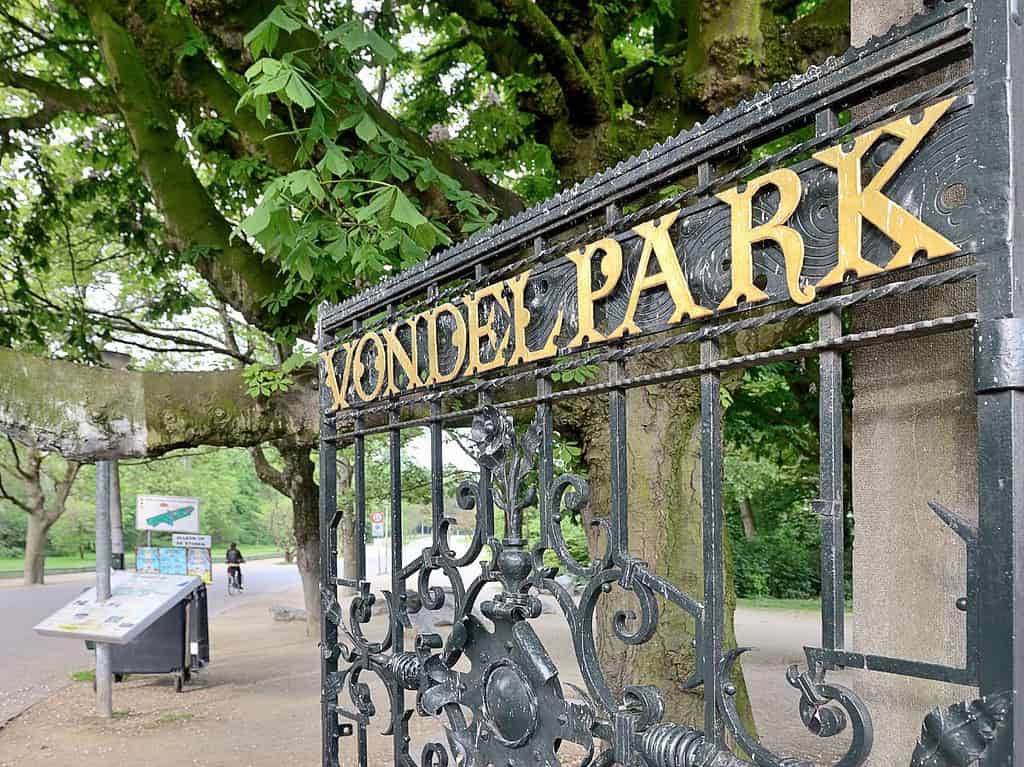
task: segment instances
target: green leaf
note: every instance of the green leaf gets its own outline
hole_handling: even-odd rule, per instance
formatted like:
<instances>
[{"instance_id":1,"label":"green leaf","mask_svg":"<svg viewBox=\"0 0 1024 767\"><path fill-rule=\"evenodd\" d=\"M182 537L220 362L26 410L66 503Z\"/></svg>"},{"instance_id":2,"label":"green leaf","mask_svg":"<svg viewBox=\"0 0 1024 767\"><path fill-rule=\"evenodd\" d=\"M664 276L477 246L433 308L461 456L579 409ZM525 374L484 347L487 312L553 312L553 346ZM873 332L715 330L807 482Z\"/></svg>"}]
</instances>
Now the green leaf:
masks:
<instances>
[{"instance_id":1,"label":"green leaf","mask_svg":"<svg viewBox=\"0 0 1024 767\"><path fill-rule=\"evenodd\" d=\"M289 99L304 109L310 109L316 104L313 95L298 76L293 74L288 80L285 92Z\"/></svg>"},{"instance_id":2,"label":"green leaf","mask_svg":"<svg viewBox=\"0 0 1024 767\"><path fill-rule=\"evenodd\" d=\"M277 6L270 14L267 18L267 21L284 30L290 33L296 31L302 26L300 22L296 20L288 14L283 6Z\"/></svg>"},{"instance_id":3,"label":"green leaf","mask_svg":"<svg viewBox=\"0 0 1024 767\"><path fill-rule=\"evenodd\" d=\"M254 237L267 228L270 223L270 211L262 206L258 206L253 211L242 223L241 227L244 232L250 236Z\"/></svg>"},{"instance_id":4,"label":"green leaf","mask_svg":"<svg viewBox=\"0 0 1024 767\"><path fill-rule=\"evenodd\" d=\"M355 127L355 131L358 137L365 142L368 143L375 139L379 135L379 131L374 121L369 115L364 113L363 117Z\"/></svg>"},{"instance_id":5,"label":"green leaf","mask_svg":"<svg viewBox=\"0 0 1024 767\"><path fill-rule=\"evenodd\" d=\"M323 158L318 165L322 173L328 171L338 178L344 177L350 174L354 169L351 162L340 147L333 143L328 144Z\"/></svg>"},{"instance_id":6,"label":"green leaf","mask_svg":"<svg viewBox=\"0 0 1024 767\"><path fill-rule=\"evenodd\" d=\"M396 187L395 192L395 201L391 213L393 219L414 228L426 223L428 223L427 219L420 213L404 193Z\"/></svg>"}]
</instances>

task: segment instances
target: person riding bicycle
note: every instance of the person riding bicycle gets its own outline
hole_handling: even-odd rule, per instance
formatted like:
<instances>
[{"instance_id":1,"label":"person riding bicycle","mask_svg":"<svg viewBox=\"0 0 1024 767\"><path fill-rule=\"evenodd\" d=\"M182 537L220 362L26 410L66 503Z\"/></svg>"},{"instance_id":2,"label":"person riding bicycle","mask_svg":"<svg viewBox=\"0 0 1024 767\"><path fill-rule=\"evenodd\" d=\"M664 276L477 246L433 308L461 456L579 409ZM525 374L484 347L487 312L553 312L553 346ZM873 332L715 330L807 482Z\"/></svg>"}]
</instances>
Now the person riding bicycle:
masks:
<instances>
[{"instance_id":1,"label":"person riding bicycle","mask_svg":"<svg viewBox=\"0 0 1024 767\"><path fill-rule=\"evenodd\" d=\"M226 552L225 560L228 565L228 574L229 578L234 578L240 590L243 589L241 567L239 566L245 562L244 557L238 548L236 542L231 542Z\"/></svg>"}]
</instances>

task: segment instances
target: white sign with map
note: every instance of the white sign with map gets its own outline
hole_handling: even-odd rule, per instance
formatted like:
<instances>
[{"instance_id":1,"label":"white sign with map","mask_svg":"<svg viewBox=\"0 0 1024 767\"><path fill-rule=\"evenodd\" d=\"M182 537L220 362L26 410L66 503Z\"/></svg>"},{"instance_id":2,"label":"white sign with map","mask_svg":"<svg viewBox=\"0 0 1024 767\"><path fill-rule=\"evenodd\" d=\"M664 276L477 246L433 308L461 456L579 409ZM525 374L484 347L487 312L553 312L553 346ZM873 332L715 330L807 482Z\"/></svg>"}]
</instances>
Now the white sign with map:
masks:
<instances>
[{"instance_id":1,"label":"white sign with map","mask_svg":"<svg viewBox=\"0 0 1024 767\"><path fill-rule=\"evenodd\" d=\"M136 520L136 529L158 532L174 532L197 533L199 529L199 500L195 498L139 495L137 499Z\"/></svg>"},{"instance_id":2,"label":"white sign with map","mask_svg":"<svg viewBox=\"0 0 1024 767\"><path fill-rule=\"evenodd\" d=\"M111 597L103 602L96 602L96 588L92 587L35 626L35 631L44 635L119 644L129 643L172 607L201 585L201 578L193 576L143 574L127 571L113 571L111 578Z\"/></svg>"}]
</instances>

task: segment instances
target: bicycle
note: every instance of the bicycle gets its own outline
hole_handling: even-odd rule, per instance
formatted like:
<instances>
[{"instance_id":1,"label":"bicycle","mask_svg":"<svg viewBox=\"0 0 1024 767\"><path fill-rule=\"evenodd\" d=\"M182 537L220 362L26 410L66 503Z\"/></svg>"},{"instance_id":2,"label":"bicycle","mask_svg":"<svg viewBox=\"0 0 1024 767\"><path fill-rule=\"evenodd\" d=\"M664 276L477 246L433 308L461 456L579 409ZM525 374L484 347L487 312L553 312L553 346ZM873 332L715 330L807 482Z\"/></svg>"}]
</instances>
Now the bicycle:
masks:
<instances>
[{"instance_id":1,"label":"bicycle","mask_svg":"<svg viewBox=\"0 0 1024 767\"><path fill-rule=\"evenodd\" d=\"M228 586L227 590L230 597L243 591L241 579L241 563L232 563L228 565Z\"/></svg>"}]
</instances>

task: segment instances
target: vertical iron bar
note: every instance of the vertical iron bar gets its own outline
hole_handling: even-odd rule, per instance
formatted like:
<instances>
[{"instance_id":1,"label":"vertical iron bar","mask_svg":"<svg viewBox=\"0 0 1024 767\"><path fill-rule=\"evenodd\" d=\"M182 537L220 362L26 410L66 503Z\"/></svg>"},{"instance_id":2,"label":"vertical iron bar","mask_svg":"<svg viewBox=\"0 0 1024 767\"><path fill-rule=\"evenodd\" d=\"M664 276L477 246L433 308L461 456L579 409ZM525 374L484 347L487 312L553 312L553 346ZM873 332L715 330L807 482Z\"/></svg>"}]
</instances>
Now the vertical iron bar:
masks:
<instances>
[{"instance_id":1,"label":"vertical iron bar","mask_svg":"<svg viewBox=\"0 0 1024 767\"><path fill-rule=\"evenodd\" d=\"M326 413L331 404L330 390L326 383L326 367L321 356L319 368L320 416L319 471L320 588L321 592L321 612L320 629L321 671L322 761L323 767L337 767L339 762L339 748L337 714L337 696L328 696L326 692L331 678L338 670L337 627L328 617L325 600L337 599L336 529L330 523L337 510L336 426L334 418ZM334 341L334 337L324 333L320 324L317 332L319 351L323 353Z\"/></svg>"},{"instance_id":2,"label":"vertical iron bar","mask_svg":"<svg viewBox=\"0 0 1024 767\"><path fill-rule=\"evenodd\" d=\"M628 555L629 540L627 456L626 389L617 387L609 391L610 465L611 504L611 548L613 555L620 561ZM610 382L616 383L625 379L625 362L619 358L608 363L608 374ZM608 205L605 210L606 224L611 225L622 216L617 205Z\"/></svg>"},{"instance_id":3,"label":"vertical iron bar","mask_svg":"<svg viewBox=\"0 0 1024 767\"><path fill-rule=\"evenodd\" d=\"M552 545L549 524L559 524L552 521L552 516L558 513L560 509L553 509L549 507L548 491L554 482L553 451L554 432L552 402L542 400L539 406L541 411L541 440L538 461L540 535L539 546L547 548ZM551 376L537 376L536 393L539 398L549 396L553 389ZM538 237L534 241L534 251L537 255L543 251L544 240Z\"/></svg>"},{"instance_id":4,"label":"vertical iron bar","mask_svg":"<svg viewBox=\"0 0 1024 767\"><path fill-rule=\"evenodd\" d=\"M704 621L701 651L701 660L704 679L705 735L712 742L721 746L723 736L722 721L716 700L720 684L718 664L722 656L724 641L724 538L722 512L722 418L719 373L701 374L701 438L704 575ZM717 340L706 340L701 343L701 363L706 364L717 360L720 354Z\"/></svg>"},{"instance_id":5,"label":"vertical iron bar","mask_svg":"<svg viewBox=\"0 0 1024 767\"><path fill-rule=\"evenodd\" d=\"M434 400L430 406L430 414L432 419L429 430L430 436L431 496L432 522L432 539L436 553L439 542L439 532L445 516L444 509L443 425L440 419L442 412L442 406L440 400ZM436 299L439 289L436 284L428 288L428 296L432 301ZM438 553L449 555L448 551ZM418 365L419 360L413 362Z\"/></svg>"},{"instance_id":6,"label":"vertical iron bar","mask_svg":"<svg viewBox=\"0 0 1024 767\"><path fill-rule=\"evenodd\" d=\"M356 547L356 581L366 580L366 536L365 532L366 518L365 473L365 437L358 433L354 440L353 447L354 453L353 484L355 539ZM356 432L361 431L363 424L363 419L357 416L353 421L353 427ZM353 335L357 334L362 324L358 321L354 321L352 327Z\"/></svg>"},{"instance_id":7,"label":"vertical iron bar","mask_svg":"<svg viewBox=\"0 0 1024 767\"><path fill-rule=\"evenodd\" d=\"M820 551L821 591L822 646L827 649L843 649L845 645L844 518L843 441L843 383L842 356L840 352L829 351L819 354L819 454L820 470L819 479L821 547ZM842 319L840 311L830 311L819 316L819 337L822 341L842 335ZM816 114L816 132L821 135L833 130L839 125L835 110L827 109Z\"/></svg>"},{"instance_id":8,"label":"vertical iron bar","mask_svg":"<svg viewBox=\"0 0 1024 767\"><path fill-rule=\"evenodd\" d=\"M400 405L393 401L389 416L389 424L392 428L388 431L389 447L391 559L391 590L393 602L391 612L391 621L393 641L392 653L397 654L405 650L404 632L406 620L406 603L405 582L402 576L404 536L402 512L401 444ZM394 705L392 711L393 752L397 764L407 751L408 741L406 735L405 694L403 686L396 677L392 685ZM389 321L394 323L396 319L395 305L388 304Z\"/></svg>"},{"instance_id":9,"label":"vertical iron bar","mask_svg":"<svg viewBox=\"0 0 1024 767\"><path fill-rule=\"evenodd\" d=\"M432 540L436 549L439 542L439 533L444 517L443 454L443 429L441 419L442 411L441 402L434 400L429 407L432 420L429 427L430 439L431 497L432 519ZM445 555L449 552L439 552Z\"/></svg>"},{"instance_id":10,"label":"vertical iron bar","mask_svg":"<svg viewBox=\"0 0 1024 767\"><path fill-rule=\"evenodd\" d=\"M483 542L487 543L495 534L493 497L491 483L491 470L480 465L479 472L479 484L477 513L478 517L478 526L481 531ZM481 263L475 267L475 276L479 284L483 284L488 271ZM492 399L489 391L481 391L478 395L478 405L482 406L491 403ZM504 533L508 535L507 528Z\"/></svg>"},{"instance_id":11,"label":"vertical iron bar","mask_svg":"<svg viewBox=\"0 0 1024 767\"><path fill-rule=\"evenodd\" d=\"M1024 689L1024 557L1018 555L1024 545L1024 390L1020 385L1021 369L1015 370L1015 381L995 389L979 376L977 407L978 439L978 538L977 549L978 605L967 605L985 618L979 624L978 671L980 693L984 696L1009 691L1013 696L1010 720L980 761L986 767L1024 763L1018 743L1024 743L1024 707L1016 701L1017 691ZM980 0L976 5L975 46L975 119L984 129L975 132L977 167L985 169L985 179L973 190L980 223L978 241L977 311L976 349L983 348L986 335L1024 316L1024 160L1024 35L1017 3L1000 0ZM976 354L975 363L979 370L995 361Z\"/></svg>"},{"instance_id":12,"label":"vertical iron bar","mask_svg":"<svg viewBox=\"0 0 1024 767\"><path fill-rule=\"evenodd\" d=\"M355 528L353 532L355 539L355 580L360 583L367 580L367 440L364 435L360 434L355 437L352 446L355 464L352 468L352 493L355 516ZM355 748L358 767L367 767L369 735L367 731L367 725L361 722L355 722ZM362 428L362 419L357 416L351 422L357 432ZM352 336L356 335L362 325L357 319L352 324Z\"/></svg>"},{"instance_id":13,"label":"vertical iron bar","mask_svg":"<svg viewBox=\"0 0 1024 767\"><path fill-rule=\"evenodd\" d=\"M704 735L711 743L721 746L724 742L723 720L717 705L717 695L722 681L719 677L719 662L723 654L725 610L724 533L722 499L723 467L723 447L720 373L710 372L700 376L701 406L701 464L703 535L704 603L703 635L699 653L704 682ZM701 341L700 353L701 363L708 364L720 358L718 339ZM714 169L706 161L698 167L698 183L705 184L711 181Z\"/></svg>"}]
</instances>

